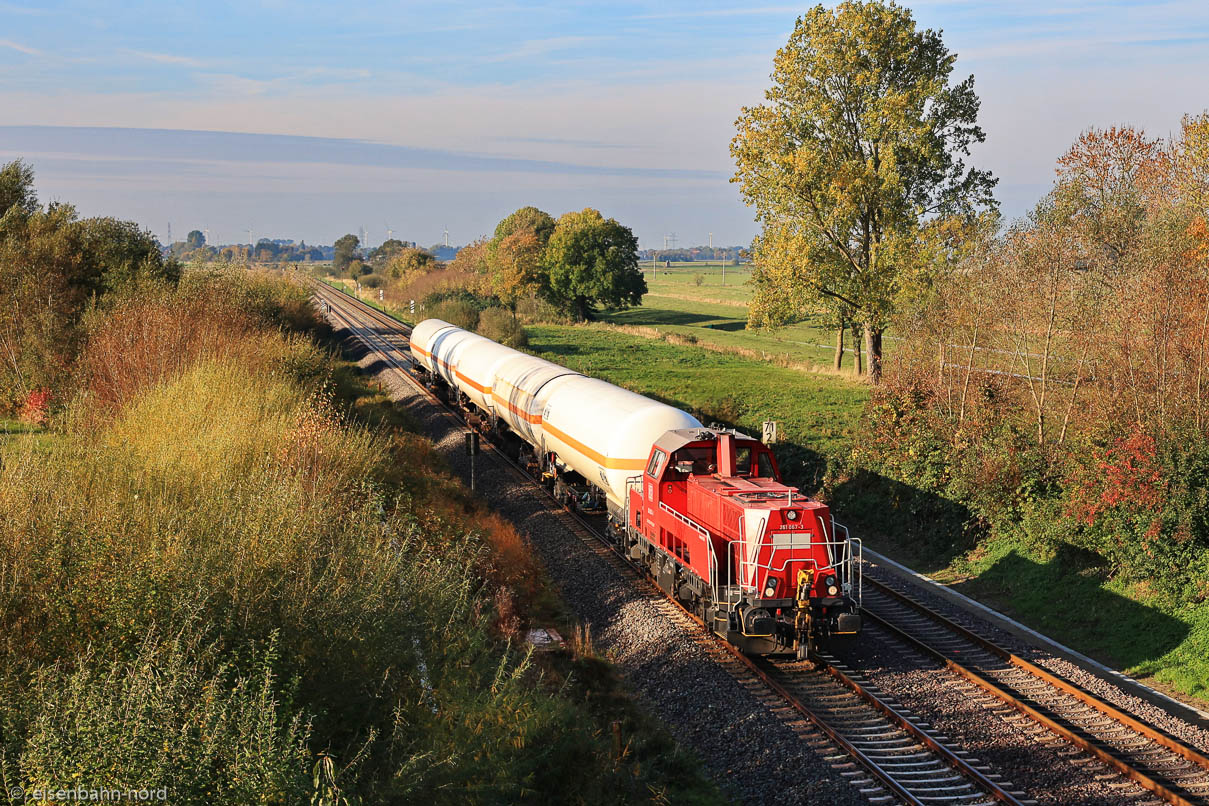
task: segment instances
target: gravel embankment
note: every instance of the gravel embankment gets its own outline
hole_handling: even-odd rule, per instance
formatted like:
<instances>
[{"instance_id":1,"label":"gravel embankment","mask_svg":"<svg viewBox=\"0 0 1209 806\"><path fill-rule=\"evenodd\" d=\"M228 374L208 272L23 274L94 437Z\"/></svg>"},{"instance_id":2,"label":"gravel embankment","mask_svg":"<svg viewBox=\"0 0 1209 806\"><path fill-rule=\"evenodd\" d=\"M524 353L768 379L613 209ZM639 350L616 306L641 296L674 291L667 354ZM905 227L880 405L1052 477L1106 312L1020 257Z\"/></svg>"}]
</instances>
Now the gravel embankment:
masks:
<instances>
[{"instance_id":1,"label":"gravel embankment","mask_svg":"<svg viewBox=\"0 0 1209 806\"><path fill-rule=\"evenodd\" d=\"M533 545L570 607L590 628L594 644L612 660L638 699L666 724L677 740L697 754L719 786L737 801L750 804L794 803L863 804L868 803L854 786L810 747L819 738L791 714L777 715L717 664L690 631L670 622L638 587L588 548L559 521L546 498L505 469L486 451L476 459L476 486L479 496L516 526ZM379 372L378 379L421 425L453 470L467 480L470 462L464 454L463 430L398 377L361 351L361 365Z\"/></svg>"},{"instance_id":2,"label":"gravel embankment","mask_svg":"<svg viewBox=\"0 0 1209 806\"><path fill-rule=\"evenodd\" d=\"M912 585L913 596L937 612L991 640L1002 647L1093 693L1098 697L1137 719L1160 729L1205 753L1209 753L1209 729L1192 723L1171 713L1160 706L1140 698L1122 689L1111 680L1077 665L1000 628L981 618L975 613L965 610L917 585ZM871 566L865 572L875 574L881 580L901 585L900 579Z\"/></svg>"},{"instance_id":3,"label":"gravel embankment","mask_svg":"<svg viewBox=\"0 0 1209 806\"><path fill-rule=\"evenodd\" d=\"M861 670L867 679L951 739L950 744L968 750L1003 775L1031 799L1048 804L1103 806L1121 803L1149 803L1151 795L1056 738L1049 731L927 659L920 657L874 625L865 630L860 639L837 654L847 663Z\"/></svg>"}]
</instances>

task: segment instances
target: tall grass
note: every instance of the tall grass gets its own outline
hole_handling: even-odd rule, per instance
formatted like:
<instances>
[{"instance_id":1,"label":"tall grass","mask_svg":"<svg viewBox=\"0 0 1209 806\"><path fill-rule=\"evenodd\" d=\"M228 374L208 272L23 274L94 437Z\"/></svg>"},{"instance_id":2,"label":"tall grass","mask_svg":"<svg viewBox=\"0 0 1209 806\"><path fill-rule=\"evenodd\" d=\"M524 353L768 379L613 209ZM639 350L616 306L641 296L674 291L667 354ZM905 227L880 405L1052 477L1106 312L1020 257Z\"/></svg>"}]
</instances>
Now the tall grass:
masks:
<instances>
[{"instance_id":1,"label":"tall grass","mask_svg":"<svg viewBox=\"0 0 1209 806\"><path fill-rule=\"evenodd\" d=\"M512 802L536 797L555 802L626 802L643 799L660 778L663 762L615 766L594 719L516 645L538 587L539 569L515 529L482 511L445 475L423 439L359 421L378 404L348 406L330 360L312 342L279 329L306 322L306 292L279 281L225 275L190 279L183 288L128 300L90 323L79 394L52 440L16 434L0 445L0 776L6 786L167 787L173 803L322 802Z\"/></svg>"}]
</instances>

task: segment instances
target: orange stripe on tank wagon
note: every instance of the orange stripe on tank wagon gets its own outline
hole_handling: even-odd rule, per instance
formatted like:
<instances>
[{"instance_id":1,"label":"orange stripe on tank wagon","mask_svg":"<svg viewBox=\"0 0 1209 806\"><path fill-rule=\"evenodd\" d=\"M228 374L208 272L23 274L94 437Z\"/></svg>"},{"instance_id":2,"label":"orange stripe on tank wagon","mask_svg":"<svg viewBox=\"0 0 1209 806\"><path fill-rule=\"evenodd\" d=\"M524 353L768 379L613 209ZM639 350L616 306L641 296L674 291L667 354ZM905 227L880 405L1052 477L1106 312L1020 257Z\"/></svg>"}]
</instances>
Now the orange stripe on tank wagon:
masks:
<instances>
[{"instance_id":1,"label":"orange stripe on tank wagon","mask_svg":"<svg viewBox=\"0 0 1209 806\"><path fill-rule=\"evenodd\" d=\"M493 390L491 395L494 399L502 404L519 417L524 418L528 423L538 424L542 422L542 418L540 414L534 415L516 406L499 394Z\"/></svg>"},{"instance_id":2,"label":"orange stripe on tank wagon","mask_svg":"<svg viewBox=\"0 0 1209 806\"><path fill-rule=\"evenodd\" d=\"M423 355L427 356L443 366L457 377L482 394L486 395L491 393L491 387L482 386L456 369L452 364L438 357L418 346L413 344L413 348Z\"/></svg>"},{"instance_id":3,"label":"orange stripe on tank wagon","mask_svg":"<svg viewBox=\"0 0 1209 806\"><path fill-rule=\"evenodd\" d=\"M543 431L552 434L569 445L607 469L626 470L641 470L645 468L646 460L642 459L609 458L603 455L546 422L543 425Z\"/></svg>"},{"instance_id":4,"label":"orange stripe on tank wagon","mask_svg":"<svg viewBox=\"0 0 1209 806\"><path fill-rule=\"evenodd\" d=\"M486 395L492 393L492 388L490 387L480 385L472 379L466 376L459 371L446 364L445 366L453 371L456 376L478 391L482 394Z\"/></svg>"}]
</instances>

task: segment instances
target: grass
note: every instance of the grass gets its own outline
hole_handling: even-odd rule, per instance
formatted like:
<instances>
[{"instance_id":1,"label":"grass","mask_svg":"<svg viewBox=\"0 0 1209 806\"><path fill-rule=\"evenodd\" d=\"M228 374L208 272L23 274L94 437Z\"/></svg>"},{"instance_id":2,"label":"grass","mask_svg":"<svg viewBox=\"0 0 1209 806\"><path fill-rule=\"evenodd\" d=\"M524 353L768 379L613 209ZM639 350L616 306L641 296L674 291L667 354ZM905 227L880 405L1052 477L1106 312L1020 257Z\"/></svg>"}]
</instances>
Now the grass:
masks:
<instances>
[{"instance_id":1,"label":"grass","mask_svg":"<svg viewBox=\"0 0 1209 806\"><path fill-rule=\"evenodd\" d=\"M517 802L536 797L561 802L635 802L658 792L688 792L690 803L721 801L693 760L639 714L607 672L574 655L547 660L530 655L517 639L546 595L540 567L512 526L484 511L441 467L428 441L405 431L407 423L346 364L335 363L316 344L277 329L307 310L304 290L235 277L236 288L199 285L127 301L94 324L80 368L80 392L49 444L36 435L14 435L0 445L0 779L5 785L55 789L63 785L166 787L173 803L268 802L346 802ZM199 343L184 348L175 334L130 325L180 314ZM623 719L634 738L627 756L614 760L608 724Z\"/></svg>"},{"instance_id":2,"label":"grass","mask_svg":"<svg viewBox=\"0 0 1209 806\"><path fill-rule=\"evenodd\" d=\"M679 297L660 296L647 294L641 306L620 311L606 311L601 314L601 320L624 327L656 328L662 333L671 333L694 338L703 343L727 350L744 350L772 360L804 364L824 369L831 369L834 352L833 344L834 334L811 320L768 331L747 330L746 308ZM853 360L850 352L845 352L845 369L851 369Z\"/></svg>"},{"instance_id":3,"label":"grass","mask_svg":"<svg viewBox=\"0 0 1209 806\"><path fill-rule=\"evenodd\" d=\"M817 486L827 454L843 448L869 394L865 385L829 374L803 372L748 358L703 350L699 347L622 333L600 325L573 326L537 325L529 327L529 352L697 414L704 422L717 421L731 424L759 437L763 420L779 420L782 442L777 453L784 470L807 490Z\"/></svg>"},{"instance_id":4,"label":"grass","mask_svg":"<svg viewBox=\"0 0 1209 806\"><path fill-rule=\"evenodd\" d=\"M720 263L708 262L686 264L673 262L667 267L657 262L653 268L650 261L639 261L639 268L643 273L647 283L649 295L657 297L687 298L693 300L711 300L735 306L746 306L751 296L751 286L747 284L751 274L750 265L727 265L724 270Z\"/></svg>"}]
</instances>

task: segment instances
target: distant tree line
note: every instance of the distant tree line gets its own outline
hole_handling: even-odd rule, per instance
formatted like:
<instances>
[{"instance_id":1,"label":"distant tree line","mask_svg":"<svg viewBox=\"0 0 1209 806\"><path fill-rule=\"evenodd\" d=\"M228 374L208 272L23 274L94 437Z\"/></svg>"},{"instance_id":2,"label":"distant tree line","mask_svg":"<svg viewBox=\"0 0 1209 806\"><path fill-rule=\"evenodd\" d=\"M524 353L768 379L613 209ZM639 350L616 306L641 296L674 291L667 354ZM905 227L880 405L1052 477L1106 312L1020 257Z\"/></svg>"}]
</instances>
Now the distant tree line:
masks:
<instances>
[{"instance_id":1,"label":"distant tree line","mask_svg":"<svg viewBox=\"0 0 1209 806\"><path fill-rule=\"evenodd\" d=\"M701 261L738 261L747 257L748 251L746 247L737 246L719 247L698 246L678 249L651 249L641 250L638 254L640 260L650 260L678 262Z\"/></svg>"},{"instance_id":2,"label":"distant tree line","mask_svg":"<svg viewBox=\"0 0 1209 806\"><path fill-rule=\"evenodd\" d=\"M332 259L332 247L322 246L309 246L304 242L296 243L280 239L261 238L256 244L237 244L214 246L207 244L204 233L199 230L192 230L184 240L173 243L167 249L168 256L183 262L290 262L323 261Z\"/></svg>"},{"instance_id":3,"label":"distant tree line","mask_svg":"<svg viewBox=\"0 0 1209 806\"><path fill-rule=\"evenodd\" d=\"M647 286L638 265L637 240L629 228L591 208L564 214L558 220L534 207L522 207L498 223L492 236L460 248L449 263L439 260L433 252L393 239L364 254L356 235L347 234L336 241L332 268L335 273L356 279L363 286L382 289L397 301L435 303L455 295L481 310L499 306L514 314L523 302L531 309L538 304L582 321L591 318L598 307L620 308L639 304Z\"/></svg>"}]
</instances>

